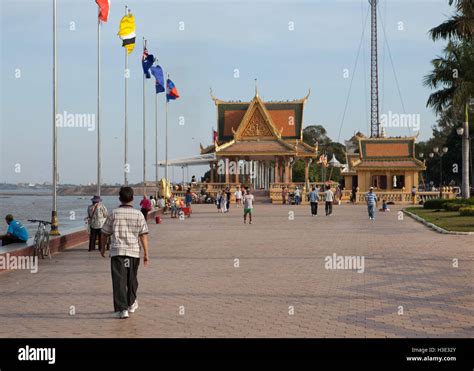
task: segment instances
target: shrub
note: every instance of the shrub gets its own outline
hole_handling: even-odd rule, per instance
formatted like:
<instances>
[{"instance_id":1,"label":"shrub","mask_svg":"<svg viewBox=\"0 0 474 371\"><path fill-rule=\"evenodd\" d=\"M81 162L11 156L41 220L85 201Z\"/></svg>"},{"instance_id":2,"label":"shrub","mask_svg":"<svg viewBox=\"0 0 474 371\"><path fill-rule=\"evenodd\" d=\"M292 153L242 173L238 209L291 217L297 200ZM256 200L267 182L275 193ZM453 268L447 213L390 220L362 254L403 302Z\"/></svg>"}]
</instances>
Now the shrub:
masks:
<instances>
[{"instance_id":1,"label":"shrub","mask_svg":"<svg viewBox=\"0 0 474 371\"><path fill-rule=\"evenodd\" d=\"M449 200L441 199L433 199L429 200L426 200L423 205L423 208L428 209L442 209L444 208L444 204Z\"/></svg>"},{"instance_id":2,"label":"shrub","mask_svg":"<svg viewBox=\"0 0 474 371\"><path fill-rule=\"evenodd\" d=\"M474 207L470 206L471 207L464 207L459 209L459 211L461 216L474 216Z\"/></svg>"},{"instance_id":3,"label":"shrub","mask_svg":"<svg viewBox=\"0 0 474 371\"><path fill-rule=\"evenodd\" d=\"M451 202L447 202L446 204L445 202L445 207L447 211L458 211L462 208L465 207L469 206L468 205L456 203Z\"/></svg>"}]
</instances>

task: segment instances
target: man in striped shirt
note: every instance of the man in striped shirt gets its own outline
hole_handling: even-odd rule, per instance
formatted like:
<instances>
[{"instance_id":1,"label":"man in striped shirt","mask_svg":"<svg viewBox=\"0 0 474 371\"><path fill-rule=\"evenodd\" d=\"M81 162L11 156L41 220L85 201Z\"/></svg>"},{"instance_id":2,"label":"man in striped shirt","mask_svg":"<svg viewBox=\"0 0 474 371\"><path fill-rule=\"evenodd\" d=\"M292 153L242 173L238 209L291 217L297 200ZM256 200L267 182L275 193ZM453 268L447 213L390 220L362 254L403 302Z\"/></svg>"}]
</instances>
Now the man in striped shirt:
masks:
<instances>
[{"instance_id":1,"label":"man in striped shirt","mask_svg":"<svg viewBox=\"0 0 474 371\"><path fill-rule=\"evenodd\" d=\"M373 187L370 187L370 189L368 193L366 195L366 202L367 200L369 218L370 220L374 220L375 216L375 210L377 202L377 200L378 200L376 195L373 191Z\"/></svg>"},{"instance_id":2,"label":"man in striped shirt","mask_svg":"<svg viewBox=\"0 0 474 371\"><path fill-rule=\"evenodd\" d=\"M132 206L133 198L133 189L130 187L121 187L119 197L121 203L120 207L112 211L102 228L102 233L107 236L111 236L111 245L110 249L114 304L114 308L120 318L124 319L129 317L129 313L135 312L138 307L138 303L136 299L138 284L137 276L140 259L140 244L144 252L143 262L146 267L149 261L148 254L148 227L143 214ZM101 247L101 255L105 258L105 245Z\"/></svg>"}]
</instances>

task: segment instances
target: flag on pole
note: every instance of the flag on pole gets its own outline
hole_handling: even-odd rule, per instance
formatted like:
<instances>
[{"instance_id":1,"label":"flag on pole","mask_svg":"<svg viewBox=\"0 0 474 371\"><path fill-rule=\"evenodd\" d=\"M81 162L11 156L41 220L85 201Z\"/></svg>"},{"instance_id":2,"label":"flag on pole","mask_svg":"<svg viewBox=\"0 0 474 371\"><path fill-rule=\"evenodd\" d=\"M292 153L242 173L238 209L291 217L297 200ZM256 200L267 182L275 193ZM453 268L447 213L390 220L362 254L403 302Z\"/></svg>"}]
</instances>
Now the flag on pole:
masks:
<instances>
[{"instance_id":1,"label":"flag on pole","mask_svg":"<svg viewBox=\"0 0 474 371\"><path fill-rule=\"evenodd\" d=\"M153 65L150 69L152 75L155 77L156 81L155 87L156 89L156 94L160 93L165 91L164 84L164 76L162 68L158 65L154 66Z\"/></svg>"},{"instance_id":2,"label":"flag on pole","mask_svg":"<svg viewBox=\"0 0 474 371\"><path fill-rule=\"evenodd\" d=\"M217 142L218 137L218 133L217 131L213 129L213 144L215 145Z\"/></svg>"},{"instance_id":3,"label":"flag on pole","mask_svg":"<svg viewBox=\"0 0 474 371\"><path fill-rule=\"evenodd\" d=\"M149 71L154 62L154 56L148 53L147 49L145 48L143 53L142 60L142 65L145 76L147 79L151 78L150 72Z\"/></svg>"},{"instance_id":4,"label":"flag on pole","mask_svg":"<svg viewBox=\"0 0 474 371\"><path fill-rule=\"evenodd\" d=\"M120 24L118 34L120 38L123 41L122 46L126 48L129 55L133 51L135 44L136 35L135 32L135 23L133 14L129 14L122 17Z\"/></svg>"},{"instance_id":5,"label":"flag on pole","mask_svg":"<svg viewBox=\"0 0 474 371\"><path fill-rule=\"evenodd\" d=\"M99 8L99 14L98 16L100 21L105 22L107 22L109 14L110 5L110 1L108 0L95 0L95 1Z\"/></svg>"},{"instance_id":6,"label":"flag on pole","mask_svg":"<svg viewBox=\"0 0 474 371\"><path fill-rule=\"evenodd\" d=\"M180 97L178 93L177 89L174 84L170 79L167 79L167 101L172 100L174 100Z\"/></svg>"}]
</instances>

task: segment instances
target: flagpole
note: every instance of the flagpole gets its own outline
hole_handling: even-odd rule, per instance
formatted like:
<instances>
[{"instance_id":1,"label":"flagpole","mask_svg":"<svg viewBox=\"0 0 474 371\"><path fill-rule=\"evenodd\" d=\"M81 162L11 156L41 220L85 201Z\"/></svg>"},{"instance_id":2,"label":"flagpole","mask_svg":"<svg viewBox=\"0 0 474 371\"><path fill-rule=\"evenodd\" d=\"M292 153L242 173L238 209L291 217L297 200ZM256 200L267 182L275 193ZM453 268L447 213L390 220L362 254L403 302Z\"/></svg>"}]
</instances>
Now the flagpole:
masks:
<instances>
[{"instance_id":1,"label":"flagpole","mask_svg":"<svg viewBox=\"0 0 474 371\"><path fill-rule=\"evenodd\" d=\"M158 95L155 91L155 179L156 185L158 188L159 175L158 170L159 172L158 163L158 107L157 109L158 103Z\"/></svg>"},{"instance_id":2,"label":"flagpole","mask_svg":"<svg viewBox=\"0 0 474 371\"><path fill-rule=\"evenodd\" d=\"M168 174L168 106L169 102L168 101L168 97L166 97L166 112L165 133L165 178L168 182L169 181ZM168 94L168 83L169 75L167 72L167 78L165 84L166 84L165 93Z\"/></svg>"},{"instance_id":3,"label":"flagpole","mask_svg":"<svg viewBox=\"0 0 474 371\"><path fill-rule=\"evenodd\" d=\"M97 127L96 125L97 131L97 195L100 196L101 194L101 138L100 134L101 104L101 57L100 48L101 34L100 30L101 28L100 24L101 24L100 18L98 18L97 35Z\"/></svg>"},{"instance_id":4,"label":"flagpole","mask_svg":"<svg viewBox=\"0 0 474 371\"><path fill-rule=\"evenodd\" d=\"M143 73L143 192L145 196L146 194L146 96L145 73ZM147 45L147 41L143 36L143 49L144 53Z\"/></svg>"},{"instance_id":5,"label":"flagpole","mask_svg":"<svg viewBox=\"0 0 474 371\"><path fill-rule=\"evenodd\" d=\"M53 164L52 185L53 189L52 194L52 203L51 226L50 235L60 235L57 214L57 191L58 169L57 163L58 159L57 146L58 148L58 129L56 125L57 105L57 29L57 0L53 0L53 160Z\"/></svg>"},{"instance_id":6,"label":"flagpole","mask_svg":"<svg viewBox=\"0 0 474 371\"><path fill-rule=\"evenodd\" d=\"M125 47L125 99L124 116L125 114L124 122L125 126L124 133L124 185L127 186L128 184L128 173L129 169L128 162L128 120L127 116L128 112L127 108L128 88L128 51ZM129 13L128 7L126 4L125 9L125 16Z\"/></svg>"}]
</instances>

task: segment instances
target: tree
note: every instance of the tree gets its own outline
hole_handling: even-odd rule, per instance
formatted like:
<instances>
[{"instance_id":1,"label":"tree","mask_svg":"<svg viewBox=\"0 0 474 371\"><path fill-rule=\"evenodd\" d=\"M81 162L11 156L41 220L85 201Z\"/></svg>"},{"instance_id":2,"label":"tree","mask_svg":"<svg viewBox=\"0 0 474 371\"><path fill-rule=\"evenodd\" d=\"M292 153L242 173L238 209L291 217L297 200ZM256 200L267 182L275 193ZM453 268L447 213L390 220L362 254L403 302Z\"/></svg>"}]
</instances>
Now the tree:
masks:
<instances>
[{"instance_id":1,"label":"tree","mask_svg":"<svg viewBox=\"0 0 474 371\"><path fill-rule=\"evenodd\" d=\"M459 112L474 94L474 42L458 42L450 41L443 51L444 55L436 58L431 61L433 69L432 72L425 76L423 82L424 85L437 90L429 96L427 103L427 107L432 107L437 114L447 110Z\"/></svg>"},{"instance_id":2,"label":"tree","mask_svg":"<svg viewBox=\"0 0 474 371\"><path fill-rule=\"evenodd\" d=\"M449 4L451 5L455 4L456 11L453 16L441 24L431 29L429 32L434 42L440 38L444 39L465 40L471 40L474 35L474 2L471 0L449 0Z\"/></svg>"},{"instance_id":3,"label":"tree","mask_svg":"<svg viewBox=\"0 0 474 371\"><path fill-rule=\"evenodd\" d=\"M321 125L309 125L303 131L303 139L305 143L314 146L318 145L318 152L327 155L329 160L331 159L333 154L341 163L345 163L345 148L343 144L332 141L330 137L328 137L326 129ZM323 176L321 166L317 161L313 161L309 168L309 180L312 182L323 180ZM304 182L304 160L297 160L293 167L293 182ZM332 172L331 179L337 181L340 179L340 168L334 168ZM325 168L324 180L329 180L330 168Z\"/></svg>"}]
</instances>

